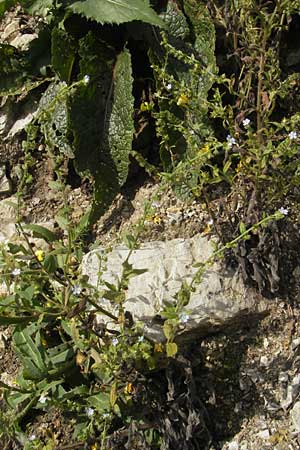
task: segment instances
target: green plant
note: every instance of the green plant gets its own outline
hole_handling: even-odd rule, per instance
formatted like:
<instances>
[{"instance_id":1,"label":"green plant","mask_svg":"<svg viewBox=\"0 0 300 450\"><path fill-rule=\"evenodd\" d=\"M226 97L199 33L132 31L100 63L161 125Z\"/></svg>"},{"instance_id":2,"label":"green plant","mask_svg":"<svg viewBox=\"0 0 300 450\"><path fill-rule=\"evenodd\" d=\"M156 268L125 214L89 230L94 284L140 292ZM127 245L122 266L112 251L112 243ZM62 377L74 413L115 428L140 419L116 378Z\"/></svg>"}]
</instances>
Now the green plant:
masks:
<instances>
[{"instance_id":1,"label":"green plant","mask_svg":"<svg viewBox=\"0 0 300 450\"><path fill-rule=\"evenodd\" d=\"M298 2L261 2L238 1L230 3L228 8L218 2L209 2L210 15L205 15L206 34L202 30L199 42L206 36L206 51L202 48L201 55L206 55L204 63L186 48L179 48L174 37L168 39L164 33L162 43L165 50L159 61L153 57L153 66L158 88L156 93L160 107L156 114L157 130L161 138L161 149L165 170L162 176L182 198L202 198L213 191L213 186L221 183L231 194L239 196L242 203L246 204L251 196L256 198L256 202L267 208L275 202L281 203L285 197L299 182L299 160L297 151L299 140L299 113L291 100L291 95L300 78L298 72L284 67L282 54L283 40L293 16L300 13ZM217 74L214 50L215 38L211 23L228 37L222 41L222 52L228 56L217 54L219 75ZM185 76L179 77L173 66L175 61L181 62ZM178 36L184 29L177 24ZM200 27L202 22L195 19L195 23ZM179 18L183 21L185 16L179 14ZM186 85L187 78L191 82Z\"/></svg>"},{"instance_id":2,"label":"green plant","mask_svg":"<svg viewBox=\"0 0 300 450\"><path fill-rule=\"evenodd\" d=\"M65 1L59 2L52 0L45 2L24 0L21 4L29 13L41 15L45 19L38 32L38 38L31 43L27 51L20 52L8 44L0 44L2 80L0 86L0 95L25 95L43 84L49 85L41 98L38 117L29 125L27 148L33 148L41 132L47 146L73 159L76 170L81 176L90 178L94 186L94 200L90 214L89 223L93 223L107 208L127 178L131 155L148 168L147 163L139 153L139 141L133 137L140 134L140 116L143 115L142 125L150 121L153 106L160 111L156 116L158 133L161 137L168 135L168 144L162 139L161 159L165 168L170 169L170 154L184 155L191 153L185 142L189 142L185 127L192 125L204 133L206 108L199 110L199 101L206 98L211 82L210 72L215 70L213 52L214 30L204 3L186 0L182 8L177 7L173 0L168 1L166 12L157 0L154 5L159 15L143 0L122 1L116 4L110 0ZM176 118L177 124L168 128L166 120L170 104L164 98L166 81L152 75L147 53L153 62L153 67L158 67L164 58L160 44L161 36L158 27L169 28L168 37L163 37L170 71L169 80L177 85L178 99L174 98L172 117ZM198 93L184 120L184 97L196 89ZM141 76L133 63L142 54L145 61ZM174 43L181 57L176 59L171 53L172 46L166 40ZM2 12L10 6L16 2L4 2ZM153 89L158 91L153 98L155 104L151 101ZM179 21L182 29L179 34L176 26ZM148 111L144 109L145 104L152 105ZM201 74L202 82L195 80ZM185 71L192 61L191 70ZM200 24L195 21L195 14Z\"/></svg>"},{"instance_id":3,"label":"green plant","mask_svg":"<svg viewBox=\"0 0 300 450\"><path fill-rule=\"evenodd\" d=\"M0 260L1 280L6 286L7 294L0 298L0 325L13 326L13 338L14 348L19 357L21 370L13 386L0 383L9 412L6 416L6 428L1 431L2 439L8 431L11 437L15 437L28 448L35 448L20 425L28 413L55 406L75 416L74 438L78 441L87 439L91 442L104 440L113 421L124 420L137 403L132 404L132 397L136 388L128 380L127 373L133 373L137 381L140 373L157 367L152 343L143 337L143 330L138 324L134 324L123 308L125 293L130 278L143 272L132 267L128 260L136 245L142 222L137 226L135 235L126 235L125 240L129 248L128 257L123 263L123 272L118 284L105 283L100 290L88 284L87 277L81 274L80 265L83 253L82 233L85 229L88 214L76 224L71 222L70 217L72 206L68 204L62 162L58 159L56 163L56 187L66 202L57 217L61 231L56 232L37 225L23 225L19 218L16 224L20 234L20 243L2 245ZM31 242L32 236L44 241L43 249L34 247Z\"/></svg>"}]
</instances>

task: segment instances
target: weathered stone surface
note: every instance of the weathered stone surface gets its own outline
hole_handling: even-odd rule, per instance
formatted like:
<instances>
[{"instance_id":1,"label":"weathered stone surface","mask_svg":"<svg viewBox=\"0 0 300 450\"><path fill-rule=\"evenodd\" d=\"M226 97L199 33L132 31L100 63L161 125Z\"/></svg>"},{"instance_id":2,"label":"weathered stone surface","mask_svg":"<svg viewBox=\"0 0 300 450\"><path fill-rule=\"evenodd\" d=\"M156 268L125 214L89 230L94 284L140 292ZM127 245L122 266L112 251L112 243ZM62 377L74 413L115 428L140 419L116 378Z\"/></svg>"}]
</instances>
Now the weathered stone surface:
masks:
<instances>
[{"instance_id":1,"label":"weathered stone surface","mask_svg":"<svg viewBox=\"0 0 300 450\"><path fill-rule=\"evenodd\" d=\"M297 401L294 405L290 412L291 417L293 426L294 426L295 432L296 430L299 434L300 432L300 401Z\"/></svg>"},{"instance_id":2,"label":"weathered stone surface","mask_svg":"<svg viewBox=\"0 0 300 450\"><path fill-rule=\"evenodd\" d=\"M165 242L150 242L144 244L130 256L129 261L135 269L148 269L148 271L131 279L126 294L125 308L132 313L134 319L143 321L145 325L145 333L154 340L163 340L161 325L155 324L155 318L163 307L164 300L172 301L183 280L189 282L196 270L193 266L196 262L205 262L213 252L213 245L207 238L200 235L190 239L176 239ZM192 293L190 301L185 310L189 317L188 322L182 326L181 339L185 338L190 339L197 335L202 335L218 327L236 323L252 314L262 313L268 309L268 303L264 300L252 289L245 287L239 274L235 272L226 274L219 261L208 269L201 284L196 287L196 291ZM122 263L126 258L129 251L125 246L119 246L107 254L102 248L93 251L84 257L82 269L84 274L88 274L91 285L97 285L99 271L103 272L102 279L107 282L116 284L122 270Z\"/></svg>"},{"instance_id":3,"label":"weathered stone surface","mask_svg":"<svg viewBox=\"0 0 300 450\"><path fill-rule=\"evenodd\" d=\"M0 243L3 243L9 240L14 236L16 232L15 225L16 216L16 212L13 206L5 199L0 201L0 216L1 220L0 237ZM11 202L16 203L17 201L15 197L10 197L9 200Z\"/></svg>"},{"instance_id":4,"label":"weathered stone surface","mask_svg":"<svg viewBox=\"0 0 300 450\"><path fill-rule=\"evenodd\" d=\"M0 197L3 196L7 196L11 194L12 190L12 184L8 177L6 175L6 171L5 166L0 166Z\"/></svg>"}]
</instances>

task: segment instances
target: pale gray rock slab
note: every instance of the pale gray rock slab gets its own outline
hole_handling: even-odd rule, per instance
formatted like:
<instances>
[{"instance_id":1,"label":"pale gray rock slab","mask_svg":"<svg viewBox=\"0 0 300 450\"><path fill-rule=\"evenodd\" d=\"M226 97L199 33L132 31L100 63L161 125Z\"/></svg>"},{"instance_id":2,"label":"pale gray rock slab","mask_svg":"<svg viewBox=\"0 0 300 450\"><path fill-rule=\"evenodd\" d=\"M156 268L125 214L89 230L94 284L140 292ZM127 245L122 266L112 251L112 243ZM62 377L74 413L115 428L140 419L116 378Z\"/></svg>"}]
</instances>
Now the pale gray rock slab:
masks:
<instances>
[{"instance_id":1,"label":"pale gray rock slab","mask_svg":"<svg viewBox=\"0 0 300 450\"><path fill-rule=\"evenodd\" d=\"M11 194L12 189L12 185L11 182L6 175L6 170L4 165L2 166L0 166L0 198L3 194L3 196L7 196Z\"/></svg>"},{"instance_id":2,"label":"pale gray rock slab","mask_svg":"<svg viewBox=\"0 0 300 450\"><path fill-rule=\"evenodd\" d=\"M29 44L35 39L36 39L38 35L36 34L21 34L11 41L11 45L23 51L25 51L29 48Z\"/></svg>"},{"instance_id":3,"label":"pale gray rock slab","mask_svg":"<svg viewBox=\"0 0 300 450\"><path fill-rule=\"evenodd\" d=\"M290 414L292 421L293 426L296 432L300 433L300 401L297 401L294 405L290 412Z\"/></svg>"},{"instance_id":4,"label":"pale gray rock slab","mask_svg":"<svg viewBox=\"0 0 300 450\"><path fill-rule=\"evenodd\" d=\"M13 238L16 233L15 225L16 217L16 211L14 207L9 203L11 202L17 204L17 199L13 196L7 199L0 200L0 216L1 220L0 235L0 243L4 243Z\"/></svg>"},{"instance_id":5,"label":"pale gray rock slab","mask_svg":"<svg viewBox=\"0 0 300 450\"><path fill-rule=\"evenodd\" d=\"M142 244L139 249L133 251L128 261L135 269L147 269L147 272L130 279L124 308L132 314L134 319L144 323L146 335L154 340L164 340L162 329L155 319L163 308L165 300L172 302L183 281L190 282L197 269L193 267L195 263L205 261L212 255L214 248L211 241L202 234L189 239L176 239L164 242L156 241ZM264 313L268 310L269 303L254 290L245 286L238 272L227 273L220 262L216 262L213 266L209 267L204 276L201 284L197 285L184 312L189 316L188 322L182 326L179 334L181 338L191 339L195 336L203 335L217 328L231 324L238 324L246 317ZM117 284L122 272L122 262L127 258L129 251L127 247L120 245L108 252L103 248L96 249L83 257L82 272L87 275L91 285L95 286L99 285L99 271L103 274L99 287L103 288L103 281ZM99 302L107 307L109 302L99 298Z\"/></svg>"},{"instance_id":6,"label":"pale gray rock slab","mask_svg":"<svg viewBox=\"0 0 300 450\"><path fill-rule=\"evenodd\" d=\"M297 374L293 379L290 385L287 387L286 394L285 398L282 399L280 403L283 409L287 409L294 401L297 397L300 391L300 374Z\"/></svg>"}]
</instances>

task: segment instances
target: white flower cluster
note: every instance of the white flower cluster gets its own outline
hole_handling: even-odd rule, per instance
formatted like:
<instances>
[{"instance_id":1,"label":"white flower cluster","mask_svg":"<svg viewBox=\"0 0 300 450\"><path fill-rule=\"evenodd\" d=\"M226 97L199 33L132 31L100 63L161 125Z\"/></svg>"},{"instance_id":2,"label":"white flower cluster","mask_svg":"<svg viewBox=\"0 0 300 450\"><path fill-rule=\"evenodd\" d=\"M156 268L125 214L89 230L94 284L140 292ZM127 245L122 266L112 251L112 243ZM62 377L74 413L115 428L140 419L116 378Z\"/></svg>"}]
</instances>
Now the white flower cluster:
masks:
<instances>
[{"instance_id":1,"label":"white flower cluster","mask_svg":"<svg viewBox=\"0 0 300 450\"><path fill-rule=\"evenodd\" d=\"M227 138L228 147L231 148L232 146L237 144L236 139L230 135L227 135L227 136L226 140Z\"/></svg>"},{"instance_id":2,"label":"white flower cluster","mask_svg":"<svg viewBox=\"0 0 300 450\"><path fill-rule=\"evenodd\" d=\"M90 81L90 76L89 75L85 75L83 78L83 83L86 85L88 85Z\"/></svg>"},{"instance_id":3,"label":"white flower cluster","mask_svg":"<svg viewBox=\"0 0 300 450\"><path fill-rule=\"evenodd\" d=\"M280 209L278 210L281 214L286 216L287 214L288 216L288 209L283 207L280 207L282 208L278 208Z\"/></svg>"},{"instance_id":4,"label":"white flower cluster","mask_svg":"<svg viewBox=\"0 0 300 450\"><path fill-rule=\"evenodd\" d=\"M76 296L79 296L81 294L82 290L82 288L78 285L74 285L71 289L71 293Z\"/></svg>"},{"instance_id":5,"label":"white flower cluster","mask_svg":"<svg viewBox=\"0 0 300 450\"><path fill-rule=\"evenodd\" d=\"M296 140L298 136L296 131L291 131L289 134L289 139L292 140Z\"/></svg>"},{"instance_id":6,"label":"white flower cluster","mask_svg":"<svg viewBox=\"0 0 300 450\"><path fill-rule=\"evenodd\" d=\"M11 273L12 276L19 276L21 273L21 269L17 268L15 268Z\"/></svg>"},{"instance_id":7,"label":"white flower cluster","mask_svg":"<svg viewBox=\"0 0 300 450\"><path fill-rule=\"evenodd\" d=\"M242 122L243 126L246 128L250 125L250 121L251 122L249 118L245 118Z\"/></svg>"}]
</instances>

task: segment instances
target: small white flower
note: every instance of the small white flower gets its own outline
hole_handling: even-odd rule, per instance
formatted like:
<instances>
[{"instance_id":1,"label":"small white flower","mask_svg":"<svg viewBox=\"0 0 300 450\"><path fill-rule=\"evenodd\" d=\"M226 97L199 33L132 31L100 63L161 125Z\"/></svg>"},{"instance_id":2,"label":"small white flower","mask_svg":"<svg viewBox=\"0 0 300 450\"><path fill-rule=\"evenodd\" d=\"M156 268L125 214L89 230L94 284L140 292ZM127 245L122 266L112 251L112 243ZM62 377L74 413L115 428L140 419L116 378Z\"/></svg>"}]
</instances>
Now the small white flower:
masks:
<instances>
[{"instance_id":1,"label":"small white flower","mask_svg":"<svg viewBox=\"0 0 300 450\"><path fill-rule=\"evenodd\" d=\"M82 290L82 288L78 285L76 285L71 288L71 293L76 296L79 296L81 294Z\"/></svg>"},{"instance_id":2,"label":"small white flower","mask_svg":"<svg viewBox=\"0 0 300 450\"><path fill-rule=\"evenodd\" d=\"M182 313L179 316L179 320L182 324L186 324L190 318L190 316L188 314Z\"/></svg>"},{"instance_id":3,"label":"small white flower","mask_svg":"<svg viewBox=\"0 0 300 450\"><path fill-rule=\"evenodd\" d=\"M17 268L15 268L11 273L11 275L15 276L19 276L21 273L21 269Z\"/></svg>"},{"instance_id":4,"label":"small white flower","mask_svg":"<svg viewBox=\"0 0 300 450\"><path fill-rule=\"evenodd\" d=\"M195 135L195 131L194 130L190 130L190 134L193 135Z\"/></svg>"},{"instance_id":5,"label":"small white flower","mask_svg":"<svg viewBox=\"0 0 300 450\"><path fill-rule=\"evenodd\" d=\"M160 208L160 203L156 201L153 201L152 203L152 207L156 208Z\"/></svg>"},{"instance_id":6,"label":"small white flower","mask_svg":"<svg viewBox=\"0 0 300 450\"><path fill-rule=\"evenodd\" d=\"M36 436L37 435L33 434L28 437L29 441L32 441L36 439Z\"/></svg>"},{"instance_id":7,"label":"small white flower","mask_svg":"<svg viewBox=\"0 0 300 450\"><path fill-rule=\"evenodd\" d=\"M90 81L90 76L89 75L85 75L83 78L83 81L85 85L88 85Z\"/></svg>"},{"instance_id":8,"label":"small white flower","mask_svg":"<svg viewBox=\"0 0 300 450\"><path fill-rule=\"evenodd\" d=\"M141 343L144 341L144 336L139 336L138 338L138 342Z\"/></svg>"},{"instance_id":9,"label":"small white flower","mask_svg":"<svg viewBox=\"0 0 300 450\"><path fill-rule=\"evenodd\" d=\"M112 341L112 345L115 346L118 344L118 339L117 338L113 338Z\"/></svg>"},{"instance_id":10,"label":"small white flower","mask_svg":"<svg viewBox=\"0 0 300 450\"><path fill-rule=\"evenodd\" d=\"M42 394L39 399L38 401L42 404L45 404L48 400L49 398Z\"/></svg>"},{"instance_id":11,"label":"small white flower","mask_svg":"<svg viewBox=\"0 0 300 450\"><path fill-rule=\"evenodd\" d=\"M237 144L236 139L230 135L227 135L227 136L226 140L227 139L228 146L230 149L233 145Z\"/></svg>"},{"instance_id":12,"label":"small white flower","mask_svg":"<svg viewBox=\"0 0 300 450\"><path fill-rule=\"evenodd\" d=\"M90 407L86 407L88 408L85 408L85 411L88 417L92 417L94 414L94 409Z\"/></svg>"},{"instance_id":13,"label":"small white flower","mask_svg":"<svg viewBox=\"0 0 300 450\"><path fill-rule=\"evenodd\" d=\"M166 88L169 92L172 88L172 85L173 84L169 83L166 85Z\"/></svg>"},{"instance_id":14,"label":"small white flower","mask_svg":"<svg viewBox=\"0 0 300 450\"><path fill-rule=\"evenodd\" d=\"M297 139L298 136L296 131L291 131L289 134L289 138L290 140L294 140Z\"/></svg>"},{"instance_id":15,"label":"small white flower","mask_svg":"<svg viewBox=\"0 0 300 450\"><path fill-rule=\"evenodd\" d=\"M250 125L250 121L251 122L249 118L245 118L242 122L243 126L246 128Z\"/></svg>"},{"instance_id":16,"label":"small white flower","mask_svg":"<svg viewBox=\"0 0 300 450\"><path fill-rule=\"evenodd\" d=\"M278 208L280 209L278 210L281 214L286 216L287 214L288 216L288 209L287 209L283 207L280 207L282 208Z\"/></svg>"}]
</instances>

